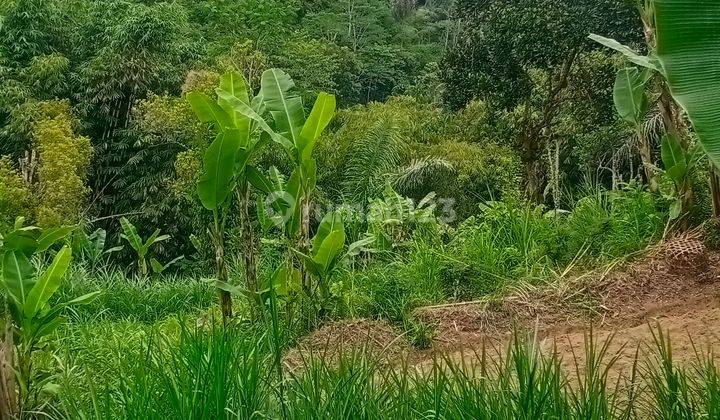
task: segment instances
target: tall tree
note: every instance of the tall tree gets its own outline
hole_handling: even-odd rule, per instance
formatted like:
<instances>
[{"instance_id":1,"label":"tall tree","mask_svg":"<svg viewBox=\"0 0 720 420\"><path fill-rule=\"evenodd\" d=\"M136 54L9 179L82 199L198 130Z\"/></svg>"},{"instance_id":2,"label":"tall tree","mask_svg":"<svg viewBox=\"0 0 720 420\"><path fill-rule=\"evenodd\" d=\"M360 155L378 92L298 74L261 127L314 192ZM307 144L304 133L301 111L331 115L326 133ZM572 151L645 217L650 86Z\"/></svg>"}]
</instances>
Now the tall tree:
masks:
<instances>
[{"instance_id":1,"label":"tall tree","mask_svg":"<svg viewBox=\"0 0 720 420\"><path fill-rule=\"evenodd\" d=\"M624 41L636 42L642 39L639 23L639 18L634 8L621 0L491 0L480 2L473 0L458 0L456 15L463 17L460 40L447 54L443 71L446 88L446 103L456 109L461 108L474 98L482 99L500 109L515 109L520 116L516 145L522 157L527 195L533 200L542 201L545 180L541 163L541 154L546 142L553 139L555 121L564 100L563 94L568 85L570 76L579 54L598 47L586 39L589 31L600 30Z\"/></svg>"}]
</instances>

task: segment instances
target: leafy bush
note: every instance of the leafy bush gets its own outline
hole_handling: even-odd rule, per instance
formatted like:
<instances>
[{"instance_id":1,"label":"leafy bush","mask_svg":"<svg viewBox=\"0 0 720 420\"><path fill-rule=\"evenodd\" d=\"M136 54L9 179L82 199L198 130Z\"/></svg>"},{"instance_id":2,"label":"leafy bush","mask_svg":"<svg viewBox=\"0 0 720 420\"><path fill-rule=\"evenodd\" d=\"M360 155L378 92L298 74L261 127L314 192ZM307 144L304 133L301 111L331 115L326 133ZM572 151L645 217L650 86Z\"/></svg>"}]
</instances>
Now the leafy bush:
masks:
<instances>
[{"instance_id":1,"label":"leafy bush","mask_svg":"<svg viewBox=\"0 0 720 420\"><path fill-rule=\"evenodd\" d=\"M3 156L0 160L0 231L3 231L10 227L16 218L20 216L28 216L30 212L30 201L31 195L29 189L13 166L9 156Z\"/></svg>"},{"instance_id":2,"label":"leafy bush","mask_svg":"<svg viewBox=\"0 0 720 420\"><path fill-rule=\"evenodd\" d=\"M38 177L38 205L36 218L39 226L48 227L74 223L78 222L84 207L86 197L89 191L85 186L85 182L90 161L93 150L89 138L76 135L73 130L70 114L37 122L34 131L34 141L38 151L40 162L37 173Z\"/></svg>"},{"instance_id":3,"label":"leafy bush","mask_svg":"<svg viewBox=\"0 0 720 420\"><path fill-rule=\"evenodd\" d=\"M464 294L470 293L475 296L496 291L520 278L528 280L545 278L551 273L554 258L557 254L559 240L556 222L551 218L544 215L542 207L523 205L519 206L500 202L494 202L486 206L480 216L469 219L459 227L453 240L450 244L451 254L461 263L453 269L453 278Z\"/></svg>"}]
</instances>

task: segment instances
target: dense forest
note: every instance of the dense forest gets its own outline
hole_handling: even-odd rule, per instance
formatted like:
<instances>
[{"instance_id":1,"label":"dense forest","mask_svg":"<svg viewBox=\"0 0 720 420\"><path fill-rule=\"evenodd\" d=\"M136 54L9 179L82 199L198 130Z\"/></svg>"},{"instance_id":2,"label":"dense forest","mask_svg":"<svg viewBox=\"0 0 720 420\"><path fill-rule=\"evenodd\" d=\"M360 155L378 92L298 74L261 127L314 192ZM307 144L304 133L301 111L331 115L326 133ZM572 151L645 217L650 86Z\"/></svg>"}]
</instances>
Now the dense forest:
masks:
<instances>
[{"instance_id":1,"label":"dense forest","mask_svg":"<svg viewBox=\"0 0 720 420\"><path fill-rule=\"evenodd\" d=\"M680 237L678 256L702 248L705 268L720 245L720 182L715 169L720 162L720 4L705 0L0 0L0 249L5 327L0 374L0 418L714 418L720 408L716 369L710 356L696 378L674 371L662 331L655 342L664 365L648 369L646 396L615 386L599 366L586 366L583 392L561 378L560 361L537 350L517 332L492 374L475 383L467 365L416 377L407 357L399 370L384 370L359 353L334 359L303 354L301 362L287 360L313 334L353 318L381 322L416 349L438 349L440 326L417 315L423 309L499 300L545 287L568 295L585 274L631 262ZM588 298L579 311L594 323L606 305ZM607 351L590 337L588 352ZM683 391L672 390L676 380L683 380Z\"/></svg>"}]
</instances>

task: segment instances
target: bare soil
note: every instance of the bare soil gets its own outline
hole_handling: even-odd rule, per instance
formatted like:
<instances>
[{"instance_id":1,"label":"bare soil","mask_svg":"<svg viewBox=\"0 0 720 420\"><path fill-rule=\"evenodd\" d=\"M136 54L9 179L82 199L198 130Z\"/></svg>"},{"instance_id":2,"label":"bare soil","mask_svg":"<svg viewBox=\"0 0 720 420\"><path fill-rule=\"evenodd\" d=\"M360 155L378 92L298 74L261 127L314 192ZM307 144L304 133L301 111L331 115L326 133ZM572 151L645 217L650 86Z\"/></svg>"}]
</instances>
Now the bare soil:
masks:
<instances>
[{"instance_id":1,"label":"bare soil","mask_svg":"<svg viewBox=\"0 0 720 420\"><path fill-rule=\"evenodd\" d=\"M618 358L613 369L622 370L631 367L637 351L643 352L652 347L658 327L670 335L676 361L694 360L696 352L712 350L720 356L720 252L706 251L699 240L685 237L672 240L660 245L639 261L566 279L540 287L527 287L501 299L418 308L415 313L416 318L434 326L435 334L430 350L418 350L409 345L401 333L383 321L359 320L337 322L323 328L303 339L298 347L289 353L286 362L295 366L305 353L319 351L326 354L338 354L346 349L361 346L371 353L381 356L390 364L403 361L415 364L426 364L440 353L451 358L463 358L484 346L504 347L514 330L523 329L536 334L542 348L547 352L556 351L569 367L583 362L583 348L587 335L592 333L600 343L612 336L607 354Z\"/></svg>"}]
</instances>

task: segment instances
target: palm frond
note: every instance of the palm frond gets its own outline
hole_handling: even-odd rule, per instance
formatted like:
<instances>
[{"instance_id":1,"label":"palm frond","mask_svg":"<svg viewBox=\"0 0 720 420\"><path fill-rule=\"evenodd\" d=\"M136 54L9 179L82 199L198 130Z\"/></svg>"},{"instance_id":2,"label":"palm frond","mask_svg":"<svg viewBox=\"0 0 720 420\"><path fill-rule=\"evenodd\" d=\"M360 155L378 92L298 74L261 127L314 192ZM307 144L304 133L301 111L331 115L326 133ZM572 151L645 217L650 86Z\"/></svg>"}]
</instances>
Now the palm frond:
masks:
<instances>
[{"instance_id":1,"label":"palm frond","mask_svg":"<svg viewBox=\"0 0 720 420\"><path fill-rule=\"evenodd\" d=\"M440 179L445 179L446 177L455 173L455 168L451 163L444 159L433 156L427 156L422 158L413 160L410 164L400 169L397 173L393 182L393 187L398 191L405 194L422 189L422 187L433 181Z\"/></svg>"},{"instance_id":2,"label":"palm frond","mask_svg":"<svg viewBox=\"0 0 720 420\"><path fill-rule=\"evenodd\" d=\"M388 175L396 171L399 164L402 144L396 127L386 121L380 121L369 129L352 147L353 151L347 163L344 176L343 187L343 194L358 203L366 203L368 199L380 196L387 180Z\"/></svg>"}]
</instances>

